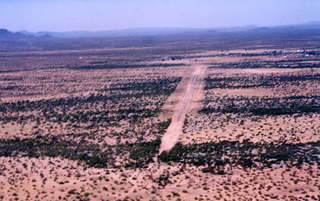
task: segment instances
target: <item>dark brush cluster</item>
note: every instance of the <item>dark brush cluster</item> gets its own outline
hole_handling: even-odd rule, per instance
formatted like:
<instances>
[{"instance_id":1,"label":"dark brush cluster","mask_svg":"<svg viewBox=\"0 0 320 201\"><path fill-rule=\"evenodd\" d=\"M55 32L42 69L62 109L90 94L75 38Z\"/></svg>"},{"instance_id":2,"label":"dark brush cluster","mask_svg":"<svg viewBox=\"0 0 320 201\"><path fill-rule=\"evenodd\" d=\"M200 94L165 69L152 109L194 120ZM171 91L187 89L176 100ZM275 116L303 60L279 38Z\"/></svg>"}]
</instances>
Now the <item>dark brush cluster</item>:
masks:
<instances>
[{"instance_id":1,"label":"dark brush cluster","mask_svg":"<svg viewBox=\"0 0 320 201\"><path fill-rule=\"evenodd\" d=\"M205 107L200 111L204 113L231 113L247 115L288 115L300 113L320 113L320 96L300 96L278 97L273 98L267 97L256 97L234 96L210 96L207 94L205 101ZM212 75L206 79L206 84L205 88L206 90L218 88L225 89L232 89L255 88L262 87L271 88L280 86L285 87L291 85L299 86L302 83L308 81L320 81L320 74L312 73L314 74L301 74L269 75L246 77L235 76L231 77L215 77Z\"/></svg>"},{"instance_id":2,"label":"dark brush cluster","mask_svg":"<svg viewBox=\"0 0 320 201\"><path fill-rule=\"evenodd\" d=\"M38 135L60 135L57 130L62 130L66 133L78 133L80 128L90 134L84 135L80 138L70 134L64 138L72 141L87 140L92 140L101 142L105 142L105 139L110 138L117 140L117 144L128 140L131 142L153 140L160 137L164 133L164 129L158 124L165 123L151 120L156 118L167 98L175 89L182 78L172 77L166 78L158 77L158 78L139 80L133 78L121 80L112 80L112 86L103 89L93 94L86 96L64 98L34 101L23 101L4 103L0 104L0 120L1 124L16 123L23 125L33 124L32 132L23 135L34 137ZM105 131L100 131L112 127L118 128ZM120 127L125 124L124 128ZM149 120L146 124L145 120ZM48 125L49 122L52 126Z\"/></svg>"},{"instance_id":3,"label":"dark brush cluster","mask_svg":"<svg viewBox=\"0 0 320 201\"><path fill-rule=\"evenodd\" d=\"M261 76L241 77L237 76L231 77L215 77L212 75L208 78L205 79L206 83L205 90L217 88L235 89L240 88L266 87L271 87L280 86L288 84L292 84L299 85L299 82L312 81L320 81L320 74L315 73L313 74L307 74L285 75L265 75Z\"/></svg>"},{"instance_id":4,"label":"dark brush cluster","mask_svg":"<svg viewBox=\"0 0 320 201\"><path fill-rule=\"evenodd\" d=\"M289 167L294 166L300 166L304 163L313 164L320 164L320 160L319 156L320 152L320 142L316 142L301 144L292 144L280 143L276 144L270 143L269 144L255 143L248 141L241 142L233 141L223 141L217 143L211 142L200 144L184 145L178 144L169 152L164 152L158 157L161 161L169 163L180 163L206 167L202 171L220 174L225 174L224 168L220 168L228 165L232 167L239 166L246 168L268 168L285 165Z\"/></svg>"},{"instance_id":5,"label":"dark brush cluster","mask_svg":"<svg viewBox=\"0 0 320 201\"><path fill-rule=\"evenodd\" d=\"M222 97L215 97L213 101L213 99L207 100L206 105L200 112L207 113L230 113L246 115L288 115L297 114L320 113L320 96L295 96L280 98L271 98L249 97L239 96L235 97L227 96ZM215 103L214 105L210 105L211 101Z\"/></svg>"},{"instance_id":6,"label":"dark brush cluster","mask_svg":"<svg viewBox=\"0 0 320 201\"><path fill-rule=\"evenodd\" d=\"M174 91L177 84L180 80L180 78L170 78L166 79L163 79L137 83L127 83L114 85L112 88L103 91L111 91L111 94L93 94L87 97L76 97L55 99L34 101L20 101L0 104L0 112L2 116L0 120L7 122L12 120L14 121L18 119L22 120L35 118L39 118L54 122L64 122L87 123L97 124L100 122L116 122L127 118L132 119L145 118L155 116L159 111L163 101L159 101L154 109L145 108L145 106L149 104L147 98L149 97L163 99L162 96L168 96ZM28 112L30 111L36 111L38 115L18 116L11 116L20 112ZM140 100L130 104L130 98L134 98ZM111 107L118 103L122 103L119 108ZM101 109L97 110L94 108L105 108L105 110Z\"/></svg>"},{"instance_id":7,"label":"dark brush cluster","mask_svg":"<svg viewBox=\"0 0 320 201\"><path fill-rule=\"evenodd\" d=\"M308 60L299 59L297 60L291 60L271 61L260 61L262 60L256 61L248 61L240 62L220 63L211 64L213 65L209 67L211 68L233 69L248 69L267 68L287 68L291 69L300 68L320 68L320 64L319 59L314 59L314 61L318 61L313 63L308 62Z\"/></svg>"},{"instance_id":8,"label":"dark brush cluster","mask_svg":"<svg viewBox=\"0 0 320 201\"><path fill-rule=\"evenodd\" d=\"M131 82L129 82L121 84L116 84L111 85L111 88L104 89L104 91L121 92L126 92L131 91L138 92L144 95L145 96L156 96L160 94L169 95L173 92L171 88L175 87L176 83L180 82L181 78L174 78L172 79L157 79L145 81L134 80Z\"/></svg>"},{"instance_id":9,"label":"dark brush cluster","mask_svg":"<svg viewBox=\"0 0 320 201\"><path fill-rule=\"evenodd\" d=\"M270 143L254 143L247 141L242 142L230 141L223 141L217 143L211 142L200 144L185 145L177 144L171 151L162 153L158 158L161 162L186 164L204 167L203 171L218 174L226 174L223 167L227 165L232 167L255 168L268 168L285 165L289 167L295 166L300 167L303 163L312 164L320 164L320 142L315 142L302 144L292 144L280 143L276 144ZM0 140L0 156L11 157L31 157L36 158L45 156L50 157L61 157L82 162L90 167L103 168L145 168L149 164L154 162L154 158L158 152L160 144L160 139L148 142L125 144L100 146L96 144L80 143L65 141L57 137L39 137L32 139L22 139ZM116 162L119 158L123 159L121 163Z\"/></svg>"},{"instance_id":10,"label":"dark brush cluster","mask_svg":"<svg viewBox=\"0 0 320 201\"><path fill-rule=\"evenodd\" d=\"M73 122L74 124L81 123L87 123L99 125L99 123L109 123L116 122L126 118L133 119L138 118L151 117L158 113L160 109L146 109L134 107L132 108L113 110L98 111L89 109L93 105L103 105L109 102L122 101L126 101L132 97L140 96L139 94L125 95L103 95L99 94L97 95L92 95L87 98L78 97L62 99L33 101L21 101L10 103L5 103L0 105L0 111L3 115L0 120L6 123L13 121L21 121L31 119L38 121L44 120L48 122L55 122L59 123L68 122ZM27 112L34 111L37 113L33 115L19 115L18 112ZM127 114L133 114L130 116Z\"/></svg>"},{"instance_id":11,"label":"dark brush cluster","mask_svg":"<svg viewBox=\"0 0 320 201\"><path fill-rule=\"evenodd\" d=\"M61 157L82 162L90 167L103 168L113 167L114 168L120 167L131 168L139 168L144 167L151 162L158 151L160 144L160 139L154 140L154 141L130 144L110 145L99 146L98 144L81 143L70 141L66 141L58 137L47 137L39 136L32 139L20 139L0 140L0 157L26 157L37 158L46 156L49 157ZM117 165L116 160L120 158L123 159L123 163Z\"/></svg>"},{"instance_id":12,"label":"dark brush cluster","mask_svg":"<svg viewBox=\"0 0 320 201\"><path fill-rule=\"evenodd\" d=\"M98 62L99 63L95 62L94 63L90 65L80 66L71 67L70 69L75 70L91 70L110 69L114 69L121 68L119 69L134 68L141 68L160 67L181 67L186 65L182 63L174 64L167 63L151 64L106 64Z\"/></svg>"}]
</instances>

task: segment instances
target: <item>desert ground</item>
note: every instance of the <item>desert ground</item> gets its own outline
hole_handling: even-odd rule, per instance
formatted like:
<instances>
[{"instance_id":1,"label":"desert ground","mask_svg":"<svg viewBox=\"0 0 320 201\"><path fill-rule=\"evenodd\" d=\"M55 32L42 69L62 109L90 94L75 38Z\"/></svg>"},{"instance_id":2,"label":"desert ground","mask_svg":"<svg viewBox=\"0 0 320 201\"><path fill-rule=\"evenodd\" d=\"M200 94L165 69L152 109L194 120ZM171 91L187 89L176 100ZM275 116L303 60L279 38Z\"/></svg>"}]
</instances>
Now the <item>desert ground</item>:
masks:
<instances>
[{"instance_id":1,"label":"desert ground","mask_svg":"<svg viewBox=\"0 0 320 201\"><path fill-rule=\"evenodd\" d=\"M297 45L271 46L267 44L210 50L201 49L166 51L173 47L149 51L150 47L122 48L104 48L81 50L63 50L0 52L0 200L48 201L61 200L147 200L222 200L226 201L271 200L320 200L320 50L317 45L301 48Z\"/></svg>"}]
</instances>

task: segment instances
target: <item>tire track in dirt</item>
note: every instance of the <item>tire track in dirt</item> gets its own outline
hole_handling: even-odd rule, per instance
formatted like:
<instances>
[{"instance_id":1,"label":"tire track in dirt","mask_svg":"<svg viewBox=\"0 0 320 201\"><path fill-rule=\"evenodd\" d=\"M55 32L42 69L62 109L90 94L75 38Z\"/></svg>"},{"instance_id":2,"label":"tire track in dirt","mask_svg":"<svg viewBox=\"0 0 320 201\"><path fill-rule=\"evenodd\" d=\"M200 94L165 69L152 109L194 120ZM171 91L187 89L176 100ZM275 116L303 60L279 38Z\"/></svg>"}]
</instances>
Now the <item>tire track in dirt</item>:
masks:
<instances>
[{"instance_id":1,"label":"tire track in dirt","mask_svg":"<svg viewBox=\"0 0 320 201\"><path fill-rule=\"evenodd\" d=\"M176 144L179 140L179 138L183 133L183 127L186 116L187 113L192 110L195 104L191 104L192 102L199 101L199 97L194 94L200 94L200 91L203 90L203 83L207 67L203 65L193 65L194 70L190 77L187 77L188 81L185 88L183 92L177 94L181 94L181 96L176 104L172 115L171 122L166 132L162 138L159 153L161 153L164 151L170 151Z\"/></svg>"}]
</instances>

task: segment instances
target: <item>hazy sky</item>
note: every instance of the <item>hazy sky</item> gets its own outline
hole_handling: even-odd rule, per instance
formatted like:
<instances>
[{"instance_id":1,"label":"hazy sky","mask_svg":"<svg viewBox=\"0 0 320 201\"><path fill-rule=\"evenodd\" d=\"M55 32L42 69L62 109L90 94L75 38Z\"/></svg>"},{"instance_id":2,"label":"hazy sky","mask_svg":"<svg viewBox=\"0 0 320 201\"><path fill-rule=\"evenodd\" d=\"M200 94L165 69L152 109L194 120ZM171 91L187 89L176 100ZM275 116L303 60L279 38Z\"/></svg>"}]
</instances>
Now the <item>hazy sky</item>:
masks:
<instances>
[{"instance_id":1,"label":"hazy sky","mask_svg":"<svg viewBox=\"0 0 320 201\"><path fill-rule=\"evenodd\" d=\"M214 27L224 27L248 25L265 25L263 26L290 24L297 24L312 21L320 21L320 0L0 0L0 27L7 28L14 31L24 30L33 31L55 31L88 30L92 31L99 30L106 30L121 29L141 27L189 27L199 28Z\"/></svg>"}]
</instances>

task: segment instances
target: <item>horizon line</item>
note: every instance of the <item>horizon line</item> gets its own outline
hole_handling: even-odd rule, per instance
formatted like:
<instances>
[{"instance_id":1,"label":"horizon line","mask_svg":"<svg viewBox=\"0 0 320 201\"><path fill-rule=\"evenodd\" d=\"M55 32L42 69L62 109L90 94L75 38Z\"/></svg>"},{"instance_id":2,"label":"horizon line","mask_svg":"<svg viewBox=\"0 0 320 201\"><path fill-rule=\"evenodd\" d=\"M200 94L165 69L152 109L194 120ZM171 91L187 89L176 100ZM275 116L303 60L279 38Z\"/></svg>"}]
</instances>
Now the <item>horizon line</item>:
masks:
<instances>
[{"instance_id":1,"label":"horizon line","mask_svg":"<svg viewBox=\"0 0 320 201\"><path fill-rule=\"evenodd\" d=\"M163 30L167 29L188 30L186 29L195 30L212 30L217 29L215 30L224 29L247 28L251 27L254 28L269 28L284 27L289 26L310 25L320 25L320 21L308 21L308 22L292 24L271 25L257 25L253 24L234 26L229 26L221 27L223 26L217 27L189 27L169 26L161 26L157 27L147 26L144 27L142 26L114 29L109 29L89 30L82 29L76 30L77 29L71 30L60 31L42 30L37 31L23 30L12 30L4 27L0 27L0 29L4 29L14 33L28 32L29 33L62 33L83 32L91 33L106 32L116 32L127 31L147 29L151 30L152 29L163 29Z\"/></svg>"}]
</instances>

